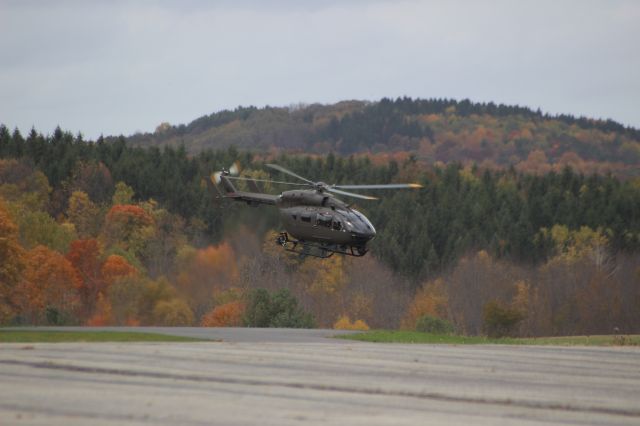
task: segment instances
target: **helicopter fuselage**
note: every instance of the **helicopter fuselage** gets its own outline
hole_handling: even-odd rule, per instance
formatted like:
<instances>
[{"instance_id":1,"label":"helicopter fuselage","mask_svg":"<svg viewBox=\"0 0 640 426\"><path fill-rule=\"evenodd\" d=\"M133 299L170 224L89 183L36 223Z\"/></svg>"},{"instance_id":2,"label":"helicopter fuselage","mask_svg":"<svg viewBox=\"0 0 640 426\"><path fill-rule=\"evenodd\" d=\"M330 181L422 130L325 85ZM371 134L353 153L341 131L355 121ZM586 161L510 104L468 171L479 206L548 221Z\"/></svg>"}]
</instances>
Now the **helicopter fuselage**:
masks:
<instances>
[{"instance_id":1,"label":"helicopter fuselage","mask_svg":"<svg viewBox=\"0 0 640 426\"><path fill-rule=\"evenodd\" d=\"M340 200L328 194L312 190L294 190L283 192L276 202L276 206L280 209L280 215L283 226L289 234L302 241L310 241L322 243L330 243L347 246L364 247L376 234L375 229L369 220L361 213L349 207Z\"/></svg>"}]
</instances>

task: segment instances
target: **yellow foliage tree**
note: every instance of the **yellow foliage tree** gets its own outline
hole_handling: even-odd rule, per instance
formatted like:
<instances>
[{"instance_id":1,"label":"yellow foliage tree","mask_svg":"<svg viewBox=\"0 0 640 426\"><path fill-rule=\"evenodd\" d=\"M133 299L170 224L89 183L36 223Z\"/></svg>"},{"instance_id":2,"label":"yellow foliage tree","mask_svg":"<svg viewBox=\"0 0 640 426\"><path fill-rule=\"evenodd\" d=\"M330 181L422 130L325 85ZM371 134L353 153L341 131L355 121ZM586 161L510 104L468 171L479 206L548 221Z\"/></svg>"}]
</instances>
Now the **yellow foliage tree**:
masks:
<instances>
[{"instance_id":1,"label":"yellow foliage tree","mask_svg":"<svg viewBox=\"0 0 640 426\"><path fill-rule=\"evenodd\" d=\"M443 319L447 319L449 306L448 301L448 295L446 290L444 280L441 278L425 283L416 293L407 310L407 312L401 323L401 328L406 329L414 329L417 321L421 317L426 315Z\"/></svg>"},{"instance_id":2,"label":"yellow foliage tree","mask_svg":"<svg viewBox=\"0 0 640 426\"><path fill-rule=\"evenodd\" d=\"M175 298L167 301L162 300L157 303L154 309L153 313L156 325L169 326L189 326L193 324L194 320L194 315L188 304L182 299Z\"/></svg>"},{"instance_id":3,"label":"yellow foliage tree","mask_svg":"<svg viewBox=\"0 0 640 426\"><path fill-rule=\"evenodd\" d=\"M74 224L78 235L82 238L89 238L97 236L99 225L99 208L90 200L88 195L82 191L74 191L69 198L69 206L67 210L67 216L70 222Z\"/></svg>"}]
</instances>

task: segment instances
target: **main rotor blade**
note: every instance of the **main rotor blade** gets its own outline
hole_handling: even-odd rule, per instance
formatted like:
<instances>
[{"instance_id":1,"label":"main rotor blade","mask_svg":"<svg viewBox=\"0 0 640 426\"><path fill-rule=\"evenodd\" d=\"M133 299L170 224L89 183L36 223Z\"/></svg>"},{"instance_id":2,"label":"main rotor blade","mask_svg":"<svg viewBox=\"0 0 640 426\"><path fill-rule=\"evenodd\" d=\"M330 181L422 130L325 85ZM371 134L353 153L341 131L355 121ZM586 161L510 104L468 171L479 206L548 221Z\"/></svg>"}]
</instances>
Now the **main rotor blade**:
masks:
<instances>
[{"instance_id":1,"label":"main rotor blade","mask_svg":"<svg viewBox=\"0 0 640 426\"><path fill-rule=\"evenodd\" d=\"M367 185L369 184L357 185L332 185L328 188L353 189L410 189L408 188L415 189L422 188L422 185L413 183L407 184L375 184Z\"/></svg>"},{"instance_id":2,"label":"main rotor blade","mask_svg":"<svg viewBox=\"0 0 640 426\"><path fill-rule=\"evenodd\" d=\"M256 179L243 177L227 176L228 179L236 180L249 181L259 182L272 183L290 185L294 186L298 186L309 187L309 184L303 183L298 183L282 181L269 180L265 179Z\"/></svg>"},{"instance_id":3,"label":"main rotor blade","mask_svg":"<svg viewBox=\"0 0 640 426\"><path fill-rule=\"evenodd\" d=\"M303 177L298 175L295 173L283 167L276 164L265 164L266 166L279 171L281 172L297 178L310 184L315 186L315 182L314 182Z\"/></svg>"},{"instance_id":4,"label":"main rotor blade","mask_svg":"<svg viewBox=\"0 0 640 426\"><path fill-rule=\"evenodd\" d=\"M326 187L325 190L332 193L343 195L355 198L363 199L368 200L376 200L379 198L370 196L359 194L339 190L332 187Z\"/></svg>"}]
</instances>

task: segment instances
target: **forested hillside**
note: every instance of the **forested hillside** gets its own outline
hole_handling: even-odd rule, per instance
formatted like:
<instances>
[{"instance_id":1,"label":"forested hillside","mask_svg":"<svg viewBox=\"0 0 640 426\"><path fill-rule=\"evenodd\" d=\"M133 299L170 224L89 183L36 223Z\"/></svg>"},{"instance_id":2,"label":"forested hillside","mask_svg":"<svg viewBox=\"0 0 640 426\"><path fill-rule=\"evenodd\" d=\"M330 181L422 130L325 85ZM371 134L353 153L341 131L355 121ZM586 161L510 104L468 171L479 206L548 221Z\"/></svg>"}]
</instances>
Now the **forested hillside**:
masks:
<instances>
[{"instance_id":1,"label":"forested hillside","mask_svg":"<svg viewBox=\"0 0 640 426\"><path fill-rule=\"evenodd\" d=\"M357 101L343 102L332 105L300 105L288 108L238 108L233 111L223 111L199 118L186 125L161 124L153 134L137 134L127 139L134 146L179 146L183 144L189 153L197 153L207 149L219 149L231 146L263 153L298 152L325 154L332 152L342 155L367 154L375 161L385 162L394 155L410 153L421 163L430 165L439 162L475 163L485 168L507 168L514 165L518 171L542 174L552 170L559 172L567 164L578 172L589 173L610 171L620 176L640 176L640 130L625 127L611 120L597 120L567 115L552 116L523 107L440 99L427 100L399 98L395 100L385 99L373 103Z\"/></svg>"},{"instance_id":2,"label":"forested hillside","mask_svg":"<svg viewBox=\"0 0 640 426\"><path fill-rule=\"evenodd\" d=\"M459 332L531 335L611 333L615 326L624 332L640 332L640 179L598 174L585 175L569 167L530 170L522 166L500 168L458 163L425 164L419 154L295 155L274 151L204 150L188 156L187 147L133 147L124 139L88 141L58 129L48 137L33 131L25 137L0 125L0 323L70 324L234 325L413 328L432 317L450 322ZM374 223L379 232L366 258L299 259L284 253L273 242L278 226L277 210L215 203L204 182L210 174L238 159L246 176L267 177L263 162L276 162L309 178L334 183L381 183L415 181L424 184L423 190L385 193L379 202L359 202L358 206ZM584 131L612 135L636 147L636 131L591 122ZM437 142L439 130L433 121L429 126ZM348 117L364 117L369 105ZM460 120L472 120L474 115L454 115Z\"/></svg>"}]
</instances>

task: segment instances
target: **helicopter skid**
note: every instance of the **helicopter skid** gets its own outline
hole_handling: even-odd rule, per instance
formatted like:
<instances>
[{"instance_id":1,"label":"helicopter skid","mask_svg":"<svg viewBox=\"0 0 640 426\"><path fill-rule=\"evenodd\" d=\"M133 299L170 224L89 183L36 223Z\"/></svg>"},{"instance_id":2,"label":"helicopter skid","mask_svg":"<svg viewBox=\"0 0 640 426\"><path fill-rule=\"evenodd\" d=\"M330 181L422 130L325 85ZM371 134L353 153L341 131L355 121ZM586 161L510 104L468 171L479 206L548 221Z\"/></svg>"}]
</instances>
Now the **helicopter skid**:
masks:
<instances>
[{"instance_id":1,"label":"helicopter skid","mask_svg":"<svg viewBox=\"0 0 640 426\"><path fill-rule=\"evenodd\" d=\"M349 256L360 257L364 256L368 250L363 247L356 247L343 245L323 243L294 240L289 239L287 232L281 232L276 240L276 244L280 245L287 251L299 254L302 257L311 256L321 258L328 258L336 253Z\"/></svg>"}]
</instances>

